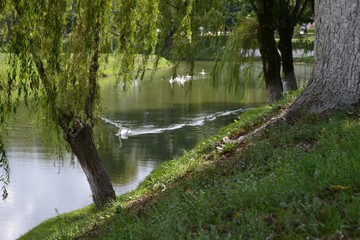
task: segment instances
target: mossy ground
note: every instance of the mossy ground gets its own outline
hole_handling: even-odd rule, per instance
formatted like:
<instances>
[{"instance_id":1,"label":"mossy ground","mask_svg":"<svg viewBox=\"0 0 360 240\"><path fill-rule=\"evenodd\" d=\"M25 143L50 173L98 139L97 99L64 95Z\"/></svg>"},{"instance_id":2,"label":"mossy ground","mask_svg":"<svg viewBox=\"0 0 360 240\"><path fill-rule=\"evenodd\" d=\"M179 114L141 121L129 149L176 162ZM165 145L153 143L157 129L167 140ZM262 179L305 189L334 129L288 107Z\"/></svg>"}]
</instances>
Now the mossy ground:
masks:
<instances>
[{"instance_id":1,"label":"mossy ground","mask_svg":"<svg viewBox=\"0 0 360 240\"><path fill-rule=\"evenodd\" d=\"M233 136L250 131L278 113L285 105L276 106L255 108L244 112L240 120L220 130L219 134L202 142L179 158L168 161L156 168L138 188L130 193L118 197L117 201L104 209L97 211L92 206L48 220L22 237L22 239L353 239L360 238L360 164L359 158L360 134L360 124L358 111L344 111L323 117L308 114L293 125L283 122L268 128L260 137L239 145L229 144L221 149L215 147L224 136Z\"/></svg>"}]
</instances>

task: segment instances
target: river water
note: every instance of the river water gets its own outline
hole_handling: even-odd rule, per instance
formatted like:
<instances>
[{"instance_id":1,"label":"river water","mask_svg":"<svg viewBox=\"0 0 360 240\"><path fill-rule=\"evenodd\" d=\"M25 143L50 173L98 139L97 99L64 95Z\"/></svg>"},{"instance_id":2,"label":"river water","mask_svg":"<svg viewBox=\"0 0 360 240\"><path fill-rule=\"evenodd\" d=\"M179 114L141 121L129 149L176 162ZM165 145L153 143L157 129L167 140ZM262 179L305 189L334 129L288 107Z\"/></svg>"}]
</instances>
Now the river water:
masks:
<instances>
[{"instance_id":1,"label":"river water","mask_svg":"<svg viewBox=\"0 0 360 240\"><path fill-rule=\"evenodd\" d=\"M263 86L259 86L254 89L249 89L250 93L246 99L240 99L235 95L229 94L222 90L215 90L211 86L209 77L200 75L201 70L210 71L211 63L207 62L198 62L195 69L194 80L183 84L169 84L171 70L159 70L151 80L144 80L134 85L132 91L124 95L112 79L102 79L101 88L103 110L98 119L95 133L99 146L100 155L113 183L116 193L121 194L133 189L157 166L162 162L171 159L194 146L197 142L218 131L221 127L239 117L242 111L265 102L266 98ZM27 111L21 110L18 114L11 131L7 150L11 171L11 182L8 188L9 196L5 202L0 202L0 239L5 240L17 238L43 221L59 214L80 208L92 203L90 188L80 166L69 154L65 155L62 161L51 155L51 150L43 143L34 119ZM311 65L298 65L295 70L301 82L309 78L311 71ZM120 124L124 134L120 134Z\"/></svg>"}]
</instances>

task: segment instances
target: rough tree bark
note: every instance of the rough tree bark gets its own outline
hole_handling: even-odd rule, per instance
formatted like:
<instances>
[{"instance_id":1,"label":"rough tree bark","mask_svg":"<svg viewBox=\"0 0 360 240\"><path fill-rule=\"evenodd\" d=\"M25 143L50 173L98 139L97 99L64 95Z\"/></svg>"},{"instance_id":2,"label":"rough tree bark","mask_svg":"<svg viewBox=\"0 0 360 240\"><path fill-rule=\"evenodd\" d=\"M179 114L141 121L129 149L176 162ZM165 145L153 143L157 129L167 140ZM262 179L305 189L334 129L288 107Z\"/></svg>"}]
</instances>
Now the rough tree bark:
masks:
<instances>
[{"instance_id":1,"label":"rough tree bark","mask_svg":"<svg viewBox=\"0 0 360 240\"><path fill-rule=\"evenodd\" d=\"M299 18L302 14L306 6L310 0L297 0L292 2L284 0L268 0L270 1L260 0L256 1L249 0L249 2L257 13L257 17L259 24L259 35L258 40L262 56L264 72L266 85L268 90L268 94L275 94L274 99L270 99L274 96L268 96L268 103L283 96L277 92L280 91L278 80L273 79L280 78L281 80L280 69L280 62L282 65L282 83L281 94L283 90L287 92L297 90L298 87L294 70L292 49L293 51L292 40L295 26ZM273 32L276 28L278 30L280 39L277 47L281 53L281 59L279 56L278 52L273 49L275 40ZM279 74L273 72L278 70ZM273 59L271 59L271 54L273 54ZM274 39L270 39L271 36Z\"/></svg>"},{"instance_id":2,"label":"rough tree bark","mask_svg":"<svg viewBox=\"0 0 360 240\"><path fill-rule=\"evenodd\" d=\"M281 53L282 71L283 75L282 78L284 91L287 92L297 90L298 88L294 71L292 48L292 44L293 28L290 27L292 26L284 26L278 28L280 39L278 43L278 46Z\"/></svg>"},{"instance_id":3,"label":"rough tree bark","mask_svg":"<svg viewBox=\"0 0 360 240\"><path fill-rule=\"evenodd\" d=\"M115 201L116 196L109 177L106 171L102 165L99 154L97 150L95 142L93 136L92 126L87 124L79 119L77 120L75 125L73 129L69 129L69 125L67 122L66 118L61 118L60 121L62 127L65 134L65 139L69 144L73 153L75 154L77 158L80 163L89 183L91 189L93 201L98 208L111 201L111 200Z\"/></svg>"},{"instance_id":4,"label":"rough tree bark","mask_svg":"<svg viewBox=\"0 0 360 240\"><path fill-rule=\"evenodd\" d=\"M279 38L278 47L280 51L281 55L282 69L283 77L282 75L283 87L285 92L297 90L298 88L294 71L292 47L292 39L294 31L294 28L297 22L297 17L296 19L297 11L297 7L300 1L301 0L297 0L295 8L293 13L290 13L288 3L283 0L280 0L278 4L279 16L277 25L277 29L279 34Z\"/></svg>"},{"instance_id":5,"label":"rough tree bark","mask_svg":"<svg viewBox=\"0 0 360 240\"><path fill-rule=\"evenodd\" d=\"M297 0L291 9L289 1L279 0L277 4L278 4L278 11L277 28L279 35L280 39L278 43L278 47L281 53L282 70L283 76L282 75L283 87L285 92L293 91L298 89L296 78L294 71L292 38L294 33L294 30L299 18L303 13L306 7L310 0Z\"/></svg>"},{"instance_id":6,"label":"rough tree bark","mask_svg":"<svg viewBox=\"0 0 360 240\"><path fill-rule=\"evenodd\" d=\"M290 116L305 110L320 113L359 103L360 99L360 2L356 0L343 1L339 0L317 0L315 4L316 39L315 46L316 59L314 68L311 79L303 93L298 98L289 108L284 116Z\"/></svg>"},{"instance_id":7,"label":"rough tree bark","mask_svg":"<svg viewBox=\"0 0 360 240\"><path fill-rule=\"evenodd\" d=\"M263 70L267 92L267 102L271 103L282 98L283 87L282 85L280 73L281 63L280 55L279 55L276 42L274 37L274 33L275 27L272 14L273 14L273 10L274 0L260 0L257 7L257 18L259 23L258 36L258 40L263 66Z\"/></svg>"}]
</instances>

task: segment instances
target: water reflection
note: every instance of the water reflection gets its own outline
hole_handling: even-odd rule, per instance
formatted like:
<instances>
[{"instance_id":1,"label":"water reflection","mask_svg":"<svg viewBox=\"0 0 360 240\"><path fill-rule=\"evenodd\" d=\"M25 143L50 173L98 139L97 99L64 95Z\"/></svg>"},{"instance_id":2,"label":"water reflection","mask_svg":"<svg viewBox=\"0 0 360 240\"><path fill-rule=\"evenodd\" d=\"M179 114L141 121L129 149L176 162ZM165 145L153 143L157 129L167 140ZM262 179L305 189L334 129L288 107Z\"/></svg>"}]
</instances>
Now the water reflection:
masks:
<instances>
[{"instance_id":1,"label":"water reflection","mask_svg":"<svg viewBox=\"0 0 360 240\"><path fill-rule=\"evenodd\" d=\"M193 126L191 127L202 126L207 122L211 122L221 117L232 115L239 117L243 109L238 109L230 111L223 111L207 114L202 113L194 115L196 117L191 118L180 116L178 123L174 123L170 125L161 127L162 126L157 126L153 124L147 125L140 125L136 129L134 125L130 126L131 123L127 123L127 127L124 127L123 123L116 120L111 120L104 117L100 117L105 123L109 123L119 129L115 135L122 139L128 139L129 137L142 135L153 134L158 134L163 133L166 131L172 131L186 127ZM174 120L170 122L175 122ZM155 122L158 124L158 121Z\"/></svg>"},{"instance_id":2,"label":"water reflection","mask_svg":"<svg viewBox=\"0 0 360 240\"><path fill-rule=\"evenodd\" d=\"M14 239L45 219L56 215L55 208L61 213L69 211L83 206L91 202L90 193L90 189L81 168L77 165L71 166L69 161L65 161L59 173L59 167L54 165L54 159L47 158L48 153L43 153L41 148L35 148L33 149L24 147L25 152L15 148L9 149L8 156L10 160L11 174L11 183L8 188L9 192L9 196L5 203L0 203L1 218L0 219L1 239Z\"/></svg>"}]
</instances>

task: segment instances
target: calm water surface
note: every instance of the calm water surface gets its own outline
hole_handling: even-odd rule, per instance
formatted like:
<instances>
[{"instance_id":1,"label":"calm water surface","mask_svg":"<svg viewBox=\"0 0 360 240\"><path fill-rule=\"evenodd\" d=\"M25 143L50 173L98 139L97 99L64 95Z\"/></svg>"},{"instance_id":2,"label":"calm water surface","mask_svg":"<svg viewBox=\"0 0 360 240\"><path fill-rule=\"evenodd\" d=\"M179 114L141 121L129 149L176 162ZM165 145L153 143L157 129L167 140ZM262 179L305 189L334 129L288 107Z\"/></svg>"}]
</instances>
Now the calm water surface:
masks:
<instances>
[{"instance_id":1,"label":"calm water surface","mask_svg":"<svg viewBox=\"0 0 360 240\"><path fill-rule=\"evenodd\" d=\"M162 162L170 159L193 147L197 142L218 131L220 127L238 118L242 111L250 107L264 103L266 98L263 88L252 89L251 94L245 101L241 101L234 95L227 94L223 91L215 91L210 85L208 77L202 78L199 73L203 69L208 72L212 64L199 62L196 66L194 79L191 84L185 83L185 87L175 84L171 86L168 81L171 74L171 70L162 70L151 80L145 80L133 86L131 93L127 95L121 94L115 83L108 79L104 79L101 86L103 113L99 116L98 123L95 133L100 147L99 151L105 166L110 175L117 194L122 194L133 189L157 166ZM51 217L80 208L92 203L90 188L80 166L76 161L72 161L70 155L65 155L64 160L60 162L50 155L50 151L40 140L36 124L26 111L20 111L11 133L8 148L8 154L11 170L11 183L8 187L9 197L5 202L0 202L0 239L4 240L17 238L41 222ZM299 65L296 70L301 79L307 79L311 71L311 66L305 65ZM117 134L119 130L119 123L125 128L131 129L126 139L121 139Z\"/></svg>"}]
</instances>

